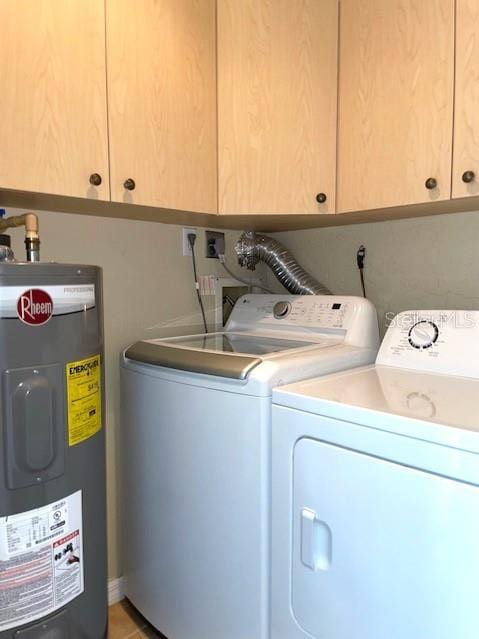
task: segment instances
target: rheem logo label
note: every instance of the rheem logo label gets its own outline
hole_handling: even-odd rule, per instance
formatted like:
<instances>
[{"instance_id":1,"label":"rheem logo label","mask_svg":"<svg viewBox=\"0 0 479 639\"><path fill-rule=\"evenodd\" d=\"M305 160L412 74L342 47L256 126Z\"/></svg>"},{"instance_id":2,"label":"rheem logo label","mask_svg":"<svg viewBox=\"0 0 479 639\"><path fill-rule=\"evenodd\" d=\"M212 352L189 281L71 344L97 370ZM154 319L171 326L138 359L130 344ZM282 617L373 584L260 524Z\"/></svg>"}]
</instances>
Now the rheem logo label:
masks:
<instances>
[{"instance_id":1,"label":"rheem logo label","mask_svg":"<svg viewBox=\"0 0 479 639\"><path fill-rule=\"evenodd\" d=\"M20 320L26 324L35 326L39 326L48 322L51 318L53 314L53 300L47 292L40 289L29 289L23 293L18 299L17 304L17 314Z\"/></svg>"}]
</instances>

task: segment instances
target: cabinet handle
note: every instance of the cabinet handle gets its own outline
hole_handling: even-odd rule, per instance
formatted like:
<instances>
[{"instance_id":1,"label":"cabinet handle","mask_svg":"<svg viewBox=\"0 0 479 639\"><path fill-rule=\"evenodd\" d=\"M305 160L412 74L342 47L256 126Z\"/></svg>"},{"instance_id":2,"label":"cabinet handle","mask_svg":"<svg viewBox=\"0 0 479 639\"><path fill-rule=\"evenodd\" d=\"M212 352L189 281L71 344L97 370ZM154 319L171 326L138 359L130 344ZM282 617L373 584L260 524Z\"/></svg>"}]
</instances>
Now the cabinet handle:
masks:
<instances>
[{"instance_id":1,"label":"cabinet handle","mask_svg":"<svg viewBox=\"0 0 479 639\"><path fill-rule=\"evenodd\" d=\"M132 191L135 189L136 185L135 181L133 179L129 178L125 180L124 185L123 185L126 190Z\"/></svg>"},{"instance_id":2,"label":"cabinet handle","mask_svg":"<svg viewBox=\"0 0 479 639\"><path fill-rule=\"evenodd\" d=\"M102 178L100 174L96 173L92 173L90 176L89 180L90 184L94 185L95 186L100 186L102 182Z\"/></svg>"},{"instance_id":3,"label":"cabinet handle","mask_svg":"<svg viewBox=\"0 0 479 639\"><path fill-rule=\"evenodd\" d=\"M327 200L327 195L324 193L318 193L316 196L316 201L320 204L322 204L326 202Z\"/></svg>"},{"instance_id":4,"label":"cabinet handle","mask_svg":"<svg viewBox=\"0 0 479 639\"><path fill-rule=\"evenodd\" d=\"M425 187L429 190L433 190L433 189L437 188L438 184L436 179L432 177L431 177L427 179L425 183Z\"/></svg>"},{"instance_id":5,"label":"cabinet handle","mask_svg":"<svg viewBox=\"0 0 479 639\"><path fill-rule=\"evenodd\" d=\"M462 181L465 183L470 183L474 181L476 176L474 172L469 170L470 171L465 171L462 176Z\"/></svg>"}]
</instances>

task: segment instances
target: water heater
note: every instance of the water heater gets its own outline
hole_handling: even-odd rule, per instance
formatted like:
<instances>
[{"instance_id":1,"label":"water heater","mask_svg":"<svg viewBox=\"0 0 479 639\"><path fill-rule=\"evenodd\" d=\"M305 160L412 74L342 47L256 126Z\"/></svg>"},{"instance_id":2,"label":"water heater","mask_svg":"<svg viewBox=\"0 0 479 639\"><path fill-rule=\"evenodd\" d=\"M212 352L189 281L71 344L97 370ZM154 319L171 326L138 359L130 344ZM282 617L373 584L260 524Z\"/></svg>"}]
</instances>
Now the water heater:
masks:
<instances>
[{"instance_id":1,"label":"water heater","mask_svg":"<svg viewBox=\"0 0 479 639\"><path fill-rule=\"evenodd\" d=\"M21 263L0 261L0 639L100 639L105 636L107 621L106 564L105 452L103 389L103 341L101 271L98 267L35 262Z\"/></svg>"}]
</instances>

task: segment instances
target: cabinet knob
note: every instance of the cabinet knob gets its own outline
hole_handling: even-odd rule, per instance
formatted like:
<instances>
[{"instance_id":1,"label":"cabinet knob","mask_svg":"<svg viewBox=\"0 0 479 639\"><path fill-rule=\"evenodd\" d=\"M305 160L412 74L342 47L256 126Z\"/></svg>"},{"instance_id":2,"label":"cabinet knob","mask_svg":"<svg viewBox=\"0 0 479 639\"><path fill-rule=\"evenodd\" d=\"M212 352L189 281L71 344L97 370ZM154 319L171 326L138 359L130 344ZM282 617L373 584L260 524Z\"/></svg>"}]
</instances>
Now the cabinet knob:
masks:
<instances>
[{"instance_id":1,"label":"cabinet knob","mask_svg":"<svg viewBox=\"0 0 479 639\"><path fill-rule=\"evenodd\" d=\"M132 191L135 189L136 185L135 181L131 178L129 178L125 180L124 184L124 188L127 190Z\"/></svg>"},{"instance_id":2,"label":"cabinet knob","mask_svg":"<svg viewBox=\"0 0 479 639\"><path fill-rule=\"evenodd\" d=\"M429 190L431 190L435 189L438 185L437 181L435 178L431 177L427 179L425 183L425 187Z\"/></svg>"},{"instance_id":3,"label":"cabinet knob","mask_svg":"<svg viewBox=\"0 0 479 639\"><path fill-rule=\"evenodd\" d=\"M326 202L327 200L327 195L324 193L318 193L316 196L316 201L320 204L322 204Z\"/></svg>"},{"instance_id":4,"label":"cabinet knob","mask_svg":"<svg viewBox=\"0 0 479 639\"><path fill-rule=\"evenodd\" d=\"M92 173L90 176L89 180L90 184L94 185L95 186L100 186L102 182L102 178L100 174L96 173Z\"/></svg>"},{"instance_id":5,"label":"cabinet knob","mask_svg":"<svg viewBox=\"0 0 479 639\"><path fill-rule=\"evenodd\" d=\"M462 181L465 183L470 183L474 181L476 176L474 172L469 170L470 171L465 171L462 176Z\"/></svg>"}]
</instances>

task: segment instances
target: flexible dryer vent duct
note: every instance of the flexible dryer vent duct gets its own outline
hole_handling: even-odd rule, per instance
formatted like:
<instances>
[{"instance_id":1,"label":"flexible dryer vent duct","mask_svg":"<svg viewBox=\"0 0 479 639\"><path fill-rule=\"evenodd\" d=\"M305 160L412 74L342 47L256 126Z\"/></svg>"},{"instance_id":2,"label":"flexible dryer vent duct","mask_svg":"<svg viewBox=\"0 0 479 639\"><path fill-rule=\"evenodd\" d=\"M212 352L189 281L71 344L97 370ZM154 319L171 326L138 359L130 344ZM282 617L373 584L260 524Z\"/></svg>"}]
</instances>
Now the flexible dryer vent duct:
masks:
<instances>
[{"instance_id":1,"label":"flexible dryer vent duct","mask_svg":"<svg viewBox=\"0 0 479 639\"><path fill-rule=\"evenodd\" d=\"M245 232L241 236L235 246L239 264L253 271L260 260L269 266L280 283L292 294L310 295L331 294L328 289L304 270L298 263L286 247L272 237L252 232Z\"/></svg>"}]
</instances>

